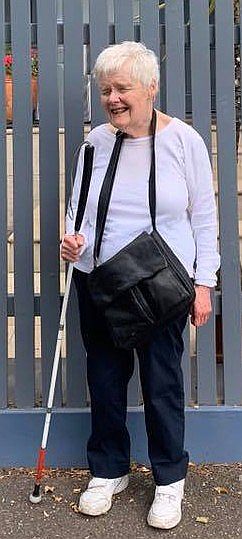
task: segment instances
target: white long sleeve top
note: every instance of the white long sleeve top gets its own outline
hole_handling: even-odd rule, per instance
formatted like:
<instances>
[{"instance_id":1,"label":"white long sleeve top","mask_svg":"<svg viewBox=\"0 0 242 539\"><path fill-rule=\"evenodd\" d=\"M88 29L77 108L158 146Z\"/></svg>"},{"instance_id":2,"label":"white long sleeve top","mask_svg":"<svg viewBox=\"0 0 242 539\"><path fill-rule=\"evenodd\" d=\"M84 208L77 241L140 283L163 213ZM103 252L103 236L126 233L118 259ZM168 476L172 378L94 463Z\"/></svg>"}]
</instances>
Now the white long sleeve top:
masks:
<instances>
[{"instance_id":1,"label":"white long sleeve top","mask_svg":"<svg viewBox=\"0 0 242 539\"><path fill-rule=\"evenodd\" d=\"M217 249L217 224L215 199L213 190L211 165L205 143L196 130L177 118L173 118L167 126L156 133L155 142L156 164L156 224L159 232L186 268L190 276L195 279L195 283L212 287L216 284L216 272L219 267L220 258ZM152 229L148 198L148 185L151 156L151 136L135 138L126 137L122 145L105 226L98 263L102 263L111 257L143 231L151 232ZM93 268L93 254L97 206L101 187L115 141L115 136L108 124L102 124L91 131L86 139L94 146L93 172L84 217L80 231L85 237L85 247L75 267L84 272L90 272ZM67 211L66 222L66 234L73 234L82 175L84 147L80 153L71 201L72 211Z\"/></svg>"}]
</instances>

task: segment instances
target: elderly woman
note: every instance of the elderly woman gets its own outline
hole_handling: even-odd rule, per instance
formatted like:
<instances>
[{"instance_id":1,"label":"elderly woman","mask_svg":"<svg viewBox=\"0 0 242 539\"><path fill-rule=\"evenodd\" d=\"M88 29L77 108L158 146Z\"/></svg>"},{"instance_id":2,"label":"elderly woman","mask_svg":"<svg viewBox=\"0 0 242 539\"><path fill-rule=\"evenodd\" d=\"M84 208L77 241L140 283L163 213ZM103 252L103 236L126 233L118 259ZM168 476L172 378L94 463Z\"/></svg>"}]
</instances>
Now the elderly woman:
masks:
<instances>
[{"instance_id":1,"label":"elderly woman","mask_svg":"<svg viewBox=\"0 0 242 539\"><path fill-rule=\"evenodd\" d=\"M79 301L81 329L87 355L87 374L91 397L92 431L87 446L87 457L92 476L87 489L80 497L80 510L87 515L101 515L111 508L112 496L126 488L129 480L130 452L130 440L126 425L127 386L133 372L134 362L133 351L115 347L112 341L104 318L93 304L87 284L89 274L93 268L93 255L97 209L100 191L114 145L117 130L126 133L119 158L110 204L107 215L99 259L100 264L109 259L144 230L150 233L151 225L147 190L151 158L151 123L159 82L159 67L155 54L141 43L125 42L106 48L97 58L94 73L100 92L102 105L109 121L93 129L87 139L94 147L94 160L92 177L84 217L79 234L74 234L74 219L78 203L83 164L83 148L80 153L72 199L73 214L67 214L66 231L62 244L62 259L74 262L74 278ZM155 146L156 150L156 209L157 229L195 282L195 300L191 310L191 323L199 327L207 322L211 312L210 290L216 285L216 272L219 266L219 257L216 246L216 213L210 162L204 142L196 131L179 119L155 110L156 118ZM148 342L137 348L143 396L149 455L155 484L155 496L147 520L150 526L167 529L176 526L181 518L181 505L189 457L184 448L184 396L181 360L183 349L182 335L189 312L164 327L157 327Z\"/></svg>"}]
</instances>

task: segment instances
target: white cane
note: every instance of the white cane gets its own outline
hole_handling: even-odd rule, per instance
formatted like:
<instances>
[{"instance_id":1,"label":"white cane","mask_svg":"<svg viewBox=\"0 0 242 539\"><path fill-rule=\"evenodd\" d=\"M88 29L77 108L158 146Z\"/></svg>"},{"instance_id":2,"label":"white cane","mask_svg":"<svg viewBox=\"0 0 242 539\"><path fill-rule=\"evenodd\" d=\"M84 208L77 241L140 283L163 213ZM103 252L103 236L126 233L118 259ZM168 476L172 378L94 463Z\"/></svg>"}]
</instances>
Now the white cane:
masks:
<instances>
[{"instance_id":1,"label":"white cane","mask_svg":"<svg viewBox=\"0 0 242 539\"><path fill-rule=\"evenodd\" d=\"M45 461L47 444L50 426L55 389L60 357L61 347L64 332L66 313L70 292L74 263L69 263L66 281L65 291L62 306L55 351L48 397L46 413L41 445L39 450L36 471L36 475L33 493L29 494L29 500L33 503L39 503L41 499L40 487L41 481L45 467ZM75 223L75 234L79 231L83 217L88 193L91 178L93 158L94 151L94 147L88 143L86 143L85 148L83 170L81 189Z\"/></svg>"}]
</instances>

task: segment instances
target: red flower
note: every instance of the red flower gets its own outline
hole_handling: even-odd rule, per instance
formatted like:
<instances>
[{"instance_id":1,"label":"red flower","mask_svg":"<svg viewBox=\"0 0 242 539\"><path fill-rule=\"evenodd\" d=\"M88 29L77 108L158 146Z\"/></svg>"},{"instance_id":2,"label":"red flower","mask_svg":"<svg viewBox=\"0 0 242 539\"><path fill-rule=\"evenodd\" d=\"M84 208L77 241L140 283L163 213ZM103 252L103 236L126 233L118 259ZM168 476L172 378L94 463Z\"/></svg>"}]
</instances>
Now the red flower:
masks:
<instances>
[{"instance_id":1,"label":"red flower","mask_svg":"<svg viewBox=\"0 0 242 539\"><path fill-rule=\"evenodd\" d=\"M10 75L12 71L12 69L13 59L11 54L7 54L6 56L5 54L4 61L4 67L5 65L6 74Z\"/></svg>"},{"instance_id":2,"label":"red flower","mask_svg":"<svg viewBox=\"0 0 242 539\"><path fill-rule=\"evenodd\" d=\"M37 77L38 73L38 53L37 49L31 49L31 68L32 76ZM12 54L6 54L4 57L4 61L5 71L7 75L12 75L13 63L13 58Z\"/></svg>"}]
</instances>

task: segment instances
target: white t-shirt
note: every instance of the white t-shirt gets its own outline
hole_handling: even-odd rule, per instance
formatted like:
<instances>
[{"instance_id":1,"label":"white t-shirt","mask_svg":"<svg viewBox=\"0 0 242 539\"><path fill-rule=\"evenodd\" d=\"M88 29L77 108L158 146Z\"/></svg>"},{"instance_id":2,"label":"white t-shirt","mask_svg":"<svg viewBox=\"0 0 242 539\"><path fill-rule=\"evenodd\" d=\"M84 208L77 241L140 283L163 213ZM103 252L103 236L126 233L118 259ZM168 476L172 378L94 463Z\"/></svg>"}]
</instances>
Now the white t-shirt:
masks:
<instances>
[{"instance_id":1,"label":"white t-shirt","mask_svg":"<svg viewBox=\"0 0 242 539\"><path fill-rule=\"evenodd\" d=\"M195 278L195 283L213 287L216 283L216 272L219 266L220 257L217 251L217 225L215 199L213 190L211 165L206 147L200 135L191 127L177 118L173 118L168 125L156 133L155 141L156 165L156 225L159 232L186 268L190 276ZM115 254L144 230L148 232L152 230L148 198L148 187L151 156L151 136L135 138L126 137L122 145L100 250L99 263L103 263ZM101 187L115 141L115 137L108 124L102 124L91 131L86 139L94 146L93 172L83 221L80 231L85 237L85 247L75 267L84 272L90 272L93 268L93 253L97 207ZM66 234L73 234L82 174L84 148L81 148L71 202L72 211L67 211L66 224Z\"/></svg>"}]
</instances>

